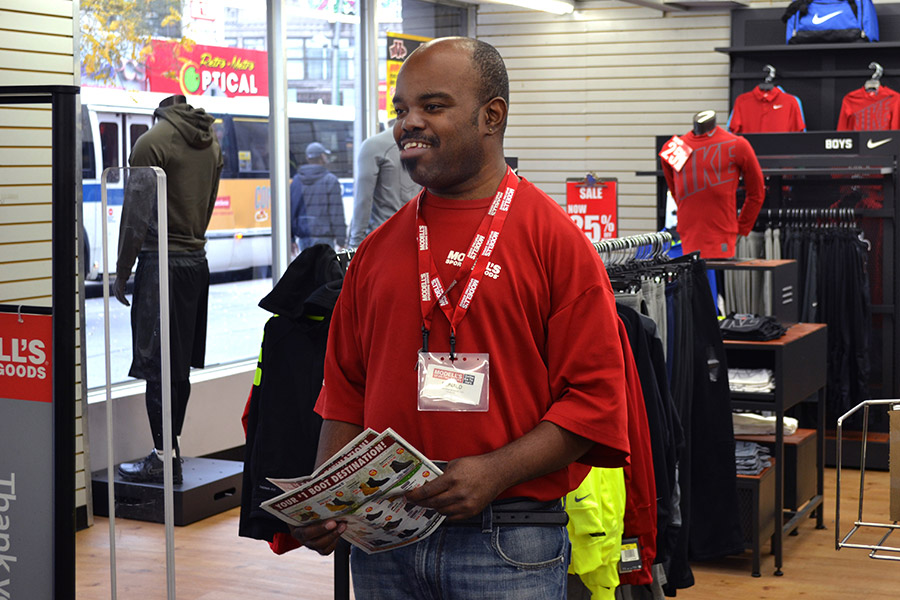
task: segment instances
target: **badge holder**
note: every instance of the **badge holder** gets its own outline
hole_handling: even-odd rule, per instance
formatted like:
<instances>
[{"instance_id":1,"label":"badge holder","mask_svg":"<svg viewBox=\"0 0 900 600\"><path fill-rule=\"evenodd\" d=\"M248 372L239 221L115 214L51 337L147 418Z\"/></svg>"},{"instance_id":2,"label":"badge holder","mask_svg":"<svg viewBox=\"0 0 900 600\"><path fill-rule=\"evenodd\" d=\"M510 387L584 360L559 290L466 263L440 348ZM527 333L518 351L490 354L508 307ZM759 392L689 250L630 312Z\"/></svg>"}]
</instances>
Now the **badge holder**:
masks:
<instances>
[{"instance_id":1,"label":"badge holder","mask_svg":"<svg viewBox=\"0 0 900 600\"><path fill-rule=\"evenodd\" d=\"M418 357L418 410L426 411L486 412L489 408L489 355L485 353L454 353L452 360L450 353L441 353L420 351Z\"/></svg>"}]
</instances>

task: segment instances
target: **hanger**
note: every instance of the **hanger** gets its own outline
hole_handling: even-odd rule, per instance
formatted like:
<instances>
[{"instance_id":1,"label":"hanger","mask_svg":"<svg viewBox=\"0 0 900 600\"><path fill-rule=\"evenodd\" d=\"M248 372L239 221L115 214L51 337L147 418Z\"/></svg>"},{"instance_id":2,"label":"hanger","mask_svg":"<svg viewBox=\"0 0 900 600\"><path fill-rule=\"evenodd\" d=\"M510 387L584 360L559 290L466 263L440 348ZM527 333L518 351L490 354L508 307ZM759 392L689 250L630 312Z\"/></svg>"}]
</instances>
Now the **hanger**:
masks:
<instances>
[{"instance_id":1,"label":"hanger","mask_svg":"<svg viewBox=\"0 0 900 600\"><path fill-rule=\"evenodd\" d=\"M348 267L351 260L355 253L356 249L346 249L336 252L336 258L338 263L344 272L346 273Z\"/></svg>"},{"instance_id":2,"label":"hanger","mask_svg":"<svg viewBox=\"0 0 900 600\"><path fill-rule=\"evenodd\" d=\"M766 92L771 91L774 87L773 81L776 75L776 69L772 65L768 64L763 67L763 70L766 75L763 83L760 83L758 86L760 90Z\"/></svg>"},{"instance_id":3,"label":"hanger","mask_svg":"<svg viewBox=\"0 0 900 600\"><path fill-rule=\"evenodd\" d=\"M868 68L875 70L869 80L864 83L864 88L867 92L876 93L879 89L881 85L880 80L883 74L883 67L878 63L874 61L870 63Z\"/></svg>"}]
</instances>

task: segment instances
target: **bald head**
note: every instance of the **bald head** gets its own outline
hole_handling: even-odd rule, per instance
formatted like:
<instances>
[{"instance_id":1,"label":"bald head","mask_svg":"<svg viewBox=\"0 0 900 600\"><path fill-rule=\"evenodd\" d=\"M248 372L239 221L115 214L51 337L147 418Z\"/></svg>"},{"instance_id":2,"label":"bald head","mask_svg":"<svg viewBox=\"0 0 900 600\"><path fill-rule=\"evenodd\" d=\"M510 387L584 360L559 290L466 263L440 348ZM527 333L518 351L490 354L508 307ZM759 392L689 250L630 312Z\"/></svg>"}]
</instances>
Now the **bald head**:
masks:
<instances>
[{"instance_id":1,"label":"bald head","mask_svg":"<svg viewBox=\"0 0 900 600\"><path fill-rule=\"evenodd\" d=\"M465 52L468 56L473 70L478 82L478 90L477 97L480 104L484 104L494 98L501 98L509 106L509 83L508 76L504 61L497 50L491 45L478 39L463 37L445 37L432 40L418 47L410 56L407 61L411 60L417 53L425 53L431 50L448 50L453 49ZM501 127L501 135L505 129L506 125L505 120Z\"/></svg>"},{"instance_id":2,"label":"bald head","mask_svg":"<svg viewBox=\"0 0 900 600\"><path fill-rule=\"evenodd\" d=\"M397 118L394 128L394 136L401 150L401 161L413 180L437 195L447 198L475 199L488 197L494 193L506 173L503 149L503 132L506 126L508 85L505 68L496 50L486 43L466 38L441 38L422 45L408 57L399 71L393 100Z\"/></svg>"}]
</instances>

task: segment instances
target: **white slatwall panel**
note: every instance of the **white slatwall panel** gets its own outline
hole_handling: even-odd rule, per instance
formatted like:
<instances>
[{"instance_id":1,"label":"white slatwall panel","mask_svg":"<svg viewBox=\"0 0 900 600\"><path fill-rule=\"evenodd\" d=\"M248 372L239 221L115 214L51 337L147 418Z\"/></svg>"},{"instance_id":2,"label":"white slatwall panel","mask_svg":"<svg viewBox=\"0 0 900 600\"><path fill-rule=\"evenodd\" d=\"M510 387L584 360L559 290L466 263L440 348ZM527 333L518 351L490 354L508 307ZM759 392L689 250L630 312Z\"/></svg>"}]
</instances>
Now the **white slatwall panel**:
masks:
<instances>
[{"instance_id":1,"label":"white slatwall panel","mask_svg":"<svg viewBox=\"0 0 900 600\"><path fill-rule=\"evenodd\" d=\"M51 115L48 105L0 107L0 303L51 306ZM75 21L73 14L76 5L70 0L0 0L0 85L75 85L79 79L75 71L74 44ZM87 506L85 441L83 437L80 332L76 330L76 482L76 506ZM77 296L72 301L79 305Z\"/></svg>"},{"instance_id":2,"label":"white slatwall panel","mask_svg":"<svg viewBox=\"0 0 900 600\"><path fill-rule=\"evenodd\" d=\"M726 12L664 13L612 0L580 2L575 15L559 16L498 5L479 5L476 36L497 47L508 66L511 88L511 113L506 138L506 154L519 157L520 172L561 203L565 203L565 178L584 176L588 172L619 179L619 208L620 236L656 230L656 189L653 177L637 177L634 172L655 170L655 136L688 132L694 113L707 109L717 110L722 125L728 120L728 56L713 50L730 44L730 15Z\"/></svg>"}]
</instances>

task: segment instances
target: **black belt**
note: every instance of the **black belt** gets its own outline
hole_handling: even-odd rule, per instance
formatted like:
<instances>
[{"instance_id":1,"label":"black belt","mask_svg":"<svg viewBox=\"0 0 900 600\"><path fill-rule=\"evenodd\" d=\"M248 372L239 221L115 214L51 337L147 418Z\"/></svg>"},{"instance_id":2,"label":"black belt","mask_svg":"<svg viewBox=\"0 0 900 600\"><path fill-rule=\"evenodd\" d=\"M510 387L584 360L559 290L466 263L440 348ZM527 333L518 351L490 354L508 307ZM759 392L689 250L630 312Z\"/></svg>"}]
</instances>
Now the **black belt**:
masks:
<instances>
[{"instance_id":1,"label":"black belt","mask_svg":"<svg viewBox=\"0 0 900 600\"><path fill-rule=\"evenodd\" d=\"M499 500L491 504L478 515L466 519L456 520L445 520L442 526L453 527L480 527L489 531L492 525L515 526L565 526L568 521L568 515L564 510L559 500L545 502L521 498Z\"/></svg>"}]
</instances>

